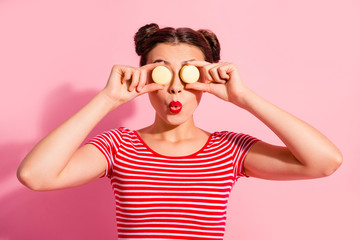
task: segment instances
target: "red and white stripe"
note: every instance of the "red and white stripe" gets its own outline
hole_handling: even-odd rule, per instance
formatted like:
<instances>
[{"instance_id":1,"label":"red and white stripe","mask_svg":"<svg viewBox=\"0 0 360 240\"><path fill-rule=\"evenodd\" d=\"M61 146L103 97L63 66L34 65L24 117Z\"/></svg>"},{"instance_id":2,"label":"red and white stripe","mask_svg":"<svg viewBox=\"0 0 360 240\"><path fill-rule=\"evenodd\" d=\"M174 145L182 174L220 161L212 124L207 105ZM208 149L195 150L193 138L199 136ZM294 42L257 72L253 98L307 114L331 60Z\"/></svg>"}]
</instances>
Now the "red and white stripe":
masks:
<instances>
[{"instance_id":1,"label":"red and white stripe","mask_svg":"<svg viewBox=\"0 0 360 240\"><path fill-rule=\"evenodd\" d=\"M124 128L119 128L104 133L92 139L89 143L94 145L107 157L108 165L106 175L110 178L115 196L118 239L184 239L188 240L211 239L223 239L225 228L227 202L233 185L238 178L245 175L243 165L244 159L251 146L258 140L250 136L226 131L212 133L205 146L197 152L188 156L180 157L174 157L164 156L155 152L147 146L135 131Z\"/></svg>"}]
</instances>

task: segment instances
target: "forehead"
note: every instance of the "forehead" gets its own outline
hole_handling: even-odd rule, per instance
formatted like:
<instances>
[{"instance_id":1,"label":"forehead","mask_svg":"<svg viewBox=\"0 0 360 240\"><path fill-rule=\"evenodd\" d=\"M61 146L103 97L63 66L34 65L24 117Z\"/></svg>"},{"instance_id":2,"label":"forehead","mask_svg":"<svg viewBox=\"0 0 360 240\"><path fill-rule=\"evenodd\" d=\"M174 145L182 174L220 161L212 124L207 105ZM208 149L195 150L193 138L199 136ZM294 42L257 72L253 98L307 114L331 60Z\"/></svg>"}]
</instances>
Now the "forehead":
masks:
<instances>
[{"instance_id":1,"label":"forehead","mask_svg":"<svg viewBox=\"0 0 360 240\"><path fill-rule=\"evenodd\" d=\"M159 43L148 53L148 60L147 58L148 63L151 63L157 60L165 60L169 62L176 62L181 61L181 62L190 60L194 59L195 60L205 60L205 57L203 53L200 48L193 45L182 43L177 44Z\"/></svg>"}]
</instances>

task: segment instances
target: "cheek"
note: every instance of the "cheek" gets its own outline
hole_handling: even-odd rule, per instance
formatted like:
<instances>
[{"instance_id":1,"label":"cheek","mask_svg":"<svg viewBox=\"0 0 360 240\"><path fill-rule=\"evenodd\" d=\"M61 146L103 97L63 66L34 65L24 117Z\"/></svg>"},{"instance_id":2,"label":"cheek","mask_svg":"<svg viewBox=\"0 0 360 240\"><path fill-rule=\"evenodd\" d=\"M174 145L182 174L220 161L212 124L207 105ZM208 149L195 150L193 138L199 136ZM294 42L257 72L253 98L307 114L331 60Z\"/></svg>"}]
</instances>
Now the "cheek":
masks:
<instances>
[{"instance_id":1,"label":"cheek","mask_svg":"<svg viewBox=\"0 0 360 240\"><path fill-rule=\"evenodd\" d=\"M167 95L166 90L159 90L159 91L147 93L151 104L155 110L166 111L167 107L166 103ZM187 90L189 91L184 90L187 91L183 93L179 100L184 104L188 105L189 108L194 110L199 104L201 100L203 93L204 92L193 90Z\"/></svg>"},{"instance_id":2,"label":"cheek","mask_svg":"<svg viewBox=\"0 0 360 240\"><path fill-rule=\"evenodd\" d=\"M194 99L197 104L199 104L199 103L202 97L203 93L204 92L194 90L190 90L191 98Z\"/></svg>"},{"instance_id":3,"label":"cheek","mask_svg":"<svg viewBox=\"0 0 360 240\"><path fill-rule=\"evenodd\" d=\"M148 96L151 103L154 108L157 109L161 106L164 105L164 101L165 99L164 94L163 94L159 91L155 91L157 92L152 92L148 93Z\"/></svg>"}]
</instances>

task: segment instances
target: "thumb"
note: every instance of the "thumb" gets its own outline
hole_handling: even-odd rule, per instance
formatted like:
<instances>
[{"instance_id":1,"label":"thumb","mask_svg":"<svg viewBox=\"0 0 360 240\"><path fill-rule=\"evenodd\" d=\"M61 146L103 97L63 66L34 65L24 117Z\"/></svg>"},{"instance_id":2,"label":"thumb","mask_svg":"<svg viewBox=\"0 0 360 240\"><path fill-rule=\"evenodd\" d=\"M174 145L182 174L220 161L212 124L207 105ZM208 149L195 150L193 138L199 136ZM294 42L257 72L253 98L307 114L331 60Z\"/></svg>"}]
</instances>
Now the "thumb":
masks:
<instances>
[{"instance_id":1,"label":"thumb","mask_svg":"<svg viewBox=\"0 0 360 240\"><path fill-rule=\"evenodd\" d=\"M142 89L140 93L141 94L147 93L159 90L161 90L165 87L163 86L155 83L151 83L146 85L145 85Z\"/></svg>"}]
</instances>

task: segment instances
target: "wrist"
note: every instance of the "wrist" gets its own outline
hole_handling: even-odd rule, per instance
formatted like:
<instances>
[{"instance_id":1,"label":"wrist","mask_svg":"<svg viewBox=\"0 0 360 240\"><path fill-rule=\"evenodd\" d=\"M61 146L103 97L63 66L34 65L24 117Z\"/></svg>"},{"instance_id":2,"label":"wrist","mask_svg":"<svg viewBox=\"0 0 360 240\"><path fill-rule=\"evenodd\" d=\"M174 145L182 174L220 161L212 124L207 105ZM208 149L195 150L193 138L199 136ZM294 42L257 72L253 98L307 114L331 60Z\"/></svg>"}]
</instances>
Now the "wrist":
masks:
<instances>
[{"instance_id":1,"label":"wrist","mask_svg":"<svg viewBox=\"0 0 360 240\"><path fill-rule=\"evenodd\" d=\"M115 109L122 104L121 101L115 99L110 97L104 90L102 90L96 95L94 99L99 102L99 103L103 108L108 113Z\"/></svg>"},{"instance_id":2,"label":"wrist","mask_svg":"<svg viewBox=\"0 0 360 240\"><path fill-rule=\"evenodd\" d=\"M253 98L257 95L256 94L248 88L244 87L241 92L240 92L235 95L236 97L233 98L229 101L231 102L237 106L243 108L243 109L248 111L250 110L251 100Z\"/></svg>"}]
</instances>

